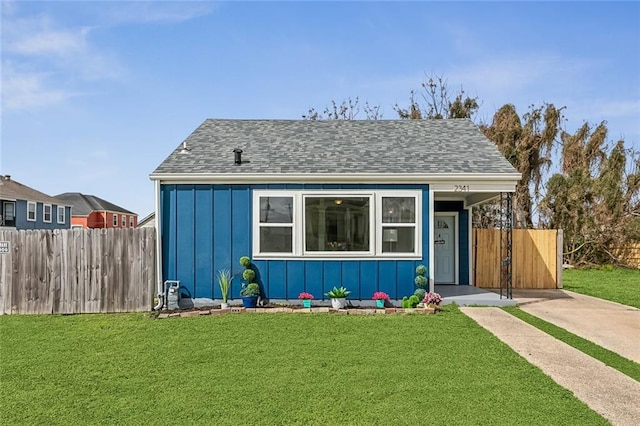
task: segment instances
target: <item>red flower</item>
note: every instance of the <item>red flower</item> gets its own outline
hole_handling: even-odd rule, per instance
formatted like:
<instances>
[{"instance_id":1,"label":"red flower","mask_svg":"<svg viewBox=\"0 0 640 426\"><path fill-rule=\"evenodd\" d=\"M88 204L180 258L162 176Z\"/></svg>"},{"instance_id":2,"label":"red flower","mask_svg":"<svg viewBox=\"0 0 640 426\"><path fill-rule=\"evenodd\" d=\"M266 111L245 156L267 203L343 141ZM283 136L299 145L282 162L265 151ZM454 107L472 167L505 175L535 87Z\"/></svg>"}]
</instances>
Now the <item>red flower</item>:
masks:
<instances>
[{"instance_id":1,"label":"red flower","mask_svg":"<svg viewBox=\"0 0 640 426\"><path fill-rule=\"evenodd\" d=\"M312 294L305 292L301 292L298 297L300 299L310 299L308 300L314 299L314 296Z\"/></svg>"}]
</instances>

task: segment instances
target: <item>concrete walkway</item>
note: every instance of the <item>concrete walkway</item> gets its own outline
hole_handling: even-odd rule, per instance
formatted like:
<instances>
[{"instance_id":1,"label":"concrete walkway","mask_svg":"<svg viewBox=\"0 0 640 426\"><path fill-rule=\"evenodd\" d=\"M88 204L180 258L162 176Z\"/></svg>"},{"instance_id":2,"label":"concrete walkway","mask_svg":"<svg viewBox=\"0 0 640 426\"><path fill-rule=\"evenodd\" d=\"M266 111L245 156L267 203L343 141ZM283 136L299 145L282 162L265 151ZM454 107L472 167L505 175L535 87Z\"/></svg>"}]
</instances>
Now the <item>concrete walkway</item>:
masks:
<instances>
[{"instance_id":1,"label":"concrete walkway","mask_svg":"<svg viewBox=\"0 0 640 426\"><path fill-rule=\"evenodd\" d=\"M640 425L640 383L616 370L547 334L498 308L482 307L460 307L461 311L473 319L480 325L492 333L532 364L540 368L558 384L573 392L575 396L615 425Z\"/></svg>"},{"instance_id":2,"label":"concrete walkway","mask_svg":"<svg viewBox=\"0 0 640 426\"><path fill-rule=\"evenodd\" d=\"M514 297L522 310L597 344L635 362L640 363L640 309L564 290L541 291L537 290L514 290Z\"/></svg>"}]
</instances>

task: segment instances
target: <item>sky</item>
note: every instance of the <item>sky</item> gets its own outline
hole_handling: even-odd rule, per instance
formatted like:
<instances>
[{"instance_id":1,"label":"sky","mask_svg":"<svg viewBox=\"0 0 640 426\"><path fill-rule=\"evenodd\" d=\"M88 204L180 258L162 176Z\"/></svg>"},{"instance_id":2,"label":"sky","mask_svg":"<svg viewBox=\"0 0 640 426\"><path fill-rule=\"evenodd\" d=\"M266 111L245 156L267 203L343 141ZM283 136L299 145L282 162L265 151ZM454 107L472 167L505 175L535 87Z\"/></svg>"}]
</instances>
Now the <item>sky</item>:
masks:
<instances>
[{"instance_id":1,"label":"sky","mask_svg":"<svg viewBox=\"0 0 640 426\"><path fill-rule=\"evenodd\" d=\"M2 1L1 7L1 118L0 173L51 196L70 191L96 195L144 217L154 209L154 187L148 176L205 118L300 119L311 107L322 110L334 100L354 99L380 106L383 119L397 119L393 105L407 106L411 89L420 92L420 85L430 75L442 75L453 92L462 87L467 94L478 97L482 105L474 121L490 122L495 111L507 102L515 105L519 113L546 102L565 107L565 129L572 132L586 121L595 125L606 119L611 143L624 138L627 147L640 150L640 2L165 2Z\"/></svg>"}]
</instances>

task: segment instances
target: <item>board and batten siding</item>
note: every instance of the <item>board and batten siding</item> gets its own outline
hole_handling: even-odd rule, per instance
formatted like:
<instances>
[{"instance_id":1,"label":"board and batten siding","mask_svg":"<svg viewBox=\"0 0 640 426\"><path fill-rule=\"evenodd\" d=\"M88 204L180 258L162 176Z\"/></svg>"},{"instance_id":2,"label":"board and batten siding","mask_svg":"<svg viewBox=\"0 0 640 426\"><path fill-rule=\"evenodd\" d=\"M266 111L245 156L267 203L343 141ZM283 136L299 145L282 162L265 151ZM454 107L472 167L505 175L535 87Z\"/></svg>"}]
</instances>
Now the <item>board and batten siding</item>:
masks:
<instances>
[{"instance_id":1,"label":"board and batten siding","mask_svg":"<svg viewBox=\"0 0 640 426\"><path fill-rule=\"evenodd\" d=\"M257 273L256 281L262 286L264 296L273 299L296 299L301 291L311 292L317 298L324 298L323 294L335 286L344 286L352 291L350 299L370 299L375 291L383 291L395 299L412 294L414 290L415 267L420 264L428 265L429 251L429 185L397 185L283 184L253 185L189 184L162 184L160 188L162 223L163 280L177 280L190 297L220 299L220 292L215 273L222 268L231 269L235 276L232 283L230 298L238 298L242 280L239 276L243 268L238 264L239 257L252 254L252 193L253 189L330 190L372 190L377 189L422 190L422 259L400 260L339 260L288 259L284 260L252 260Z\"/></svg>"}]
</instances>

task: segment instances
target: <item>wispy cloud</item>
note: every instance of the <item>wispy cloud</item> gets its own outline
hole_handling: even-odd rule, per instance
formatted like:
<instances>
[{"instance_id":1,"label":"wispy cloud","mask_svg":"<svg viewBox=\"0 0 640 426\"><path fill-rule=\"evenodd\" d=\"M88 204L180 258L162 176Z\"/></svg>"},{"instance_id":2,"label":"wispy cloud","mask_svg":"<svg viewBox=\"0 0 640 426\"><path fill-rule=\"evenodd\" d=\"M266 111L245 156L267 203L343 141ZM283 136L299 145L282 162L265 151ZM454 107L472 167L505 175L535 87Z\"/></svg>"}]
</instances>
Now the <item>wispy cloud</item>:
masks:
<instances>
[{"instance_id":1,"label":"wispy cloud","mask_svg":"<svg viewBox=\"0 0 640 426\"><path fill-rule=\"evenodd\" d=\"M186 21L210 14L215 10L220 7L220 3L208 2L184 2L137 1L129 3L112 3L109 7L101 9L101 17L105 20L107 25L112 25L132 23L178 23Z\"/></svg>"},{"instance_id":2,"label":"wispy cloud","mask_svg":"<svg viewBox=\"0 0 640 426\"><path fill-rule=\"evenodd\" d=\"M17 72L9 62L3 62L2 85L2 111L23 110L46 107L57 104L77 95L72 92L59 88L51 87L49 83L50 75L43 72Z\"/></svg>"}]
</instances>

